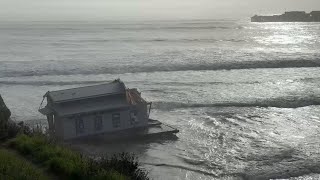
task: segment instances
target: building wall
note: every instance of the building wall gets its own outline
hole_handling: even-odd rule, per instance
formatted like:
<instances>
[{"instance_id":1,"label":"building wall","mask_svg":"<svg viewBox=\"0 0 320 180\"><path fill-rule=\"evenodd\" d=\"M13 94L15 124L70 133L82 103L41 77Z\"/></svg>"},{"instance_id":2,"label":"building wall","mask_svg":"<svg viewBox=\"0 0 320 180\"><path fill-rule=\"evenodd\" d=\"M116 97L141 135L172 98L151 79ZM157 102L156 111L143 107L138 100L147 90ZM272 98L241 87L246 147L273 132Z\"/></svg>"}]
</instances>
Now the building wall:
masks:
<instances>
[{"instance_id":1,"label":"building wall","mask_svg":"<svg viewBox=\"0 0 320 180\"><path fill-rule=\"evenodd\" d=\"M138 112L137 116L138 114L139 124L143 126L143 125L148 124L148 111L147 104L140 104L136 106L138 107L137 108L139 113Z\"/></svg>"},{"instance_id":2,"label":"building wall","mask_svg":"<svg viewBox=\"0 0 320 180\"><path fill-rule=\"evenodd\" d=\"M56 115L54 115L54 131L56 132L54 132L56 136L56 138L61 139L63 139L64 131L63 132L64 126L62 125L64 125L62 120L60 119L62 118Z\"/></svg>"},{"instance_id":3,"label":"building wall","mask_svg":"<svg viewBox=\"0 0 320 180\"><path fill-rule=\"evenodd\" d=\"M145 104L134 106L135 107L128 110L115 111L109 112L98 112L98 114L102 115L102 130L95 130L95 120L96 114L81 115L82 120L83 118L84 132L77 134L76 125L76 121L75 117L65 117L59 119L60 123L55 128L61 127L62 132L57 130L57 136L63 136L63 139L70 139L85 136L97 134L111 132L137 127L146 126L148 122L147 111L147 105ZM112 116L115 112L120 114L120 126L116 128L113 125ZM132 123L130 113L136 109L138 119L137 123Z\"/></svg>"}]
</instances>

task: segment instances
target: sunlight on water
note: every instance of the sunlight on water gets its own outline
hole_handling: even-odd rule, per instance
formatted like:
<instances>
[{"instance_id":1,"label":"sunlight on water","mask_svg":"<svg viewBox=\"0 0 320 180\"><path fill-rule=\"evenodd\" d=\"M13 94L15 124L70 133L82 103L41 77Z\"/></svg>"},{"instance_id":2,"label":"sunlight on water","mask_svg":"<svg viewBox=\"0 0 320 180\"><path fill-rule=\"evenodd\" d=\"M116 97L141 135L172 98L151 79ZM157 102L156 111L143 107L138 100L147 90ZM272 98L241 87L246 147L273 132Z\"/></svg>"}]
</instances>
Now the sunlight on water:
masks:
<instances>
[{"instance_id":1,"label":"sunlight on water","mask_svg":"<svg viewBox=\"0 0 320 180\"><path fill-rule=\"evenodd\" d=\"M150 171L150 176L155 179L217 179L228 180L285 178L320 172L320 136L320 62L320 31L318 23L252 23L240 21L185 21L187 22L131 23L111 23L105 22L88 24L84 23L56 24L0 24L0 92L13 114L13 119L26 121L32 123L45 118L37 112L44 92L105 82L120 77L130 88L138 88L146 99L153 102L153 109L151 117L178 128L178 139L161 139L156 141L115 143L111 146L107 143L78 145L80 149L91 155L127 151L136 153L146 169ZM301 180L320 177L316 174L292 179Z\"/></svg>"},{"instance_id":2,"label":"sunlight on water","mask_svg":"<svg viewBox=\"0 0 320 180\"><path fill-rule=\"evenodd\" d=\"M265 29L270 31L266 31L260 36L255 37L255 40L259 43L264 44L268 46L283 47L280 45L286 46L286 48L290 49L293 51L300 51L307 48L309 44L310 45L314 45L318 44L319 46L318 34L313 31L313 27L317 27L317 24L312 24L311 26L305 23L267 23L265 24L260 24L261 28Z\"/></svg>"}]
</instances>

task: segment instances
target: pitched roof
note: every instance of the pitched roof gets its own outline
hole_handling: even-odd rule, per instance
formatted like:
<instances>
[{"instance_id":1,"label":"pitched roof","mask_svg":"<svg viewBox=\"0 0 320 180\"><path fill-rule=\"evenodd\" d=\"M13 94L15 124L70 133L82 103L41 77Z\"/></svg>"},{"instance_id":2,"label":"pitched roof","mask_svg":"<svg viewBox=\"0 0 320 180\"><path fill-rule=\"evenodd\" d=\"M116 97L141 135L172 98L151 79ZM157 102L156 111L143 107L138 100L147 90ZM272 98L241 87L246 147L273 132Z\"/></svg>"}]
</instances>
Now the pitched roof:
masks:
<instances>
[{"instance_id":1,"label":"pitched roof","mask_svg":"<svg viewBox=\"0 0 320 180\"><path fill-rule=\"evenodd\" d=\"M110 83L101 84L89 86L75 88L48 92L48 96L50 97L53 102L62 102L71 101L75 100L86 99L90 97L96 97L108 95L123 94L125 94L125 86L123 82L119 80L116 80Z\"/></svg>"},{"instance_id":2,"label":"pitched roof","mask_svg":"<svg viewBox=\"0 0 320 180\"><path fill-rule=\"evenodd\" d=\"M112 110L123 108L127 108L130 106L127 101L125 95L118 95L116 96L109 96L98 99L100 100L93 99L95 100L84 100L83 99L81 103L75 102L70 102L66 103L56 104L52 107L52 110L56 112L59 116L67 116L76 114L87 113Z\"/></svg>"}]
</instances>

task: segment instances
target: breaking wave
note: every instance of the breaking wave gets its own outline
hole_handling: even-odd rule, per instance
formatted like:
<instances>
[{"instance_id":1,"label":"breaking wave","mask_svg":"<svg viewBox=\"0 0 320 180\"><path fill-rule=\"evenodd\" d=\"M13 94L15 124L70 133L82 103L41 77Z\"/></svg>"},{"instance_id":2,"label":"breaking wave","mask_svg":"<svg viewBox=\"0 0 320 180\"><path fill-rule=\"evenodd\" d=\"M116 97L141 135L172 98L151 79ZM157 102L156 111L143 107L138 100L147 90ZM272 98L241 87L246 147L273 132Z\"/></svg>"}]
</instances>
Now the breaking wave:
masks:
<instances>
[{"instance_id":1,"label":"breaking wave","mask_svg":"<svg viewBox=\"0 0 320 180\"><path fill-rule=\"evenodd\" d=\"M151 66L141 65L140 66L134 65L126 65L112 66L108 65L100 64L100 66L93 66L89 67L85 64L82 65L81 62L77 62L78 66L77 67L65 65L66 66L61 67L60 61L50 62L50 69L48 68L49 64L43 63L41 66L37 65L38 68L34 68L33 65L39 63L39 61L34 61L25 62L21 61L15 62L8 62L10 63L4 61L0 62L4 66L0 67L0 77L12 77L33 76L56 75L81 75L114 74L134 73L149 72L162 72L185 71L217 70L247 69L272 68L289 68L312 67L320 67L320 59L314 59L312 60L283 60L261 61L228 62L207 64L177 64L155 65ZM16 70L12 68L16 67L21 64L24 64L22 69ZM6 67L6 63L8 63L8 67L12 66L12 67L9 71ZM71 60L68 62L72 64Z\"/></svg>"},{"instance_id":2,"label":"breaking wave","mask_svg":"<svg viewBox=\"0 0 320 180\"><path fill-rule=\"evenodd\" d=\"M222 173L220 174L216 174L211 171L211 172L203 170L193 168L179 165L175 165L163 163L143 163L141 164L156 166L166 167L173 168L181 169L198 173L204 175L213 177L217 178L232 177L237 177L243 179L245 179L246 175L245 173L230 173L226 174Z\"/></svg>"},{"instance_id":3,"label":"breaking wave","mask_svg":"<svg viewBox=\"0 0 320 180\"><path fill-rule=\"evenodd\" d=\"M194 39L169 39L160 38L156 39L147 40L145 41L156 42L246 42L246 40L242 39L196 39L198 38ZM129 41L131 40L127 40L125 41Z\"/></svg>"},{"instance_id":4,"label":"breaking wave","mask_svg":"<svg viewBox=\"0 0 320 180\"><path fill-rule=\"evenodd\" d=\"M193 42L202 42L206 43L206 42L210 43L219 42L232 42L236 43L241 42L247 42L247 40L243 39L233 39L235 38L228 39L224 39L204 38L193 38L187 39L189 38L179 39L160 38L148 39L103 39L99 38L101 39L83 39L77 40L79 39L69 40L64 40L58 43L52 43L52 45L58 45L56 46L65 45L69 45L75 43L90 43L117 42L135 42L133 43L140 42L174 42L178 43L180 42L184 43Z\"/></svg>"},{"instance_id":5,"label":"breaking wave","mask_svg":"<svg viewBox=\"0 0 320 180\"><path fill-rule=\"evenodd\" d=\"M102 80L100 81L27 81L23 80L19 81L11 81L7 80L9 81L0 81L0 86L3 85L22 85L41 86L46 86L57 85L61 86L66 85L88 84L94 84L103 83L107 82ZM153 84L164 85L184 86L190 86L199 85L203 85L203 82L192 82L188 83L178 82L153 82ZM261 82L255 81L253 82L209 82L205 84L209 84L217 85L222 84L229 84L231 85L236 83L239 84L257 84ZM154 89L150 89L152 90L147 90L145 91L156 92L164 92L164 90Z\"/></svg>"},{"instance_id":6,"label":"breaking wave","mask_svg":"<svg viewBox=\"0 0 320 180\"><path fill-rule=\"evenodd\" d=\"M246 102L228 102L206 103L191 103L169 102L163 102L159 101L157 102L153 102L154 108L162 110L168 110L184 108L194 108L215 107L267 107L288 108L296 108L315 105L320 105L320 97L314 97L310 96L312 97L300 98L278 98L267 100L258 101Z\"/></svg>"},{"instance_id":7,"label":"breaking wave","mask_svg":"<svg viewBox=\"0 0 320 180\"><path fill-rule=\"evenodd\" d=\"M198 26L200 25L192 26L187 26L189 25L183 26L158 26L154 25L150 26L143 25L137 26L126 26L122 27L116 26L104 28L106 30L167 30L178 30L183 29L181 30L186 30L191 29L189 30L200 29L206 30L215 29L220 29L224 30L228 29L235 30L243 29L243 26L233 26L235 25L227 26L222 26L208 25L204 25Z\"/></svg>"},{"instance_id":8,"label":"breaking wave","mask_svg":"<svg viewBox=\"0 0 320 180\"><path fill-rule=\"evenodd\" d=\"M68 85L85 84L91 84L104 83L107 81L68 81L62 82L64 81L0 81L0 85L24 85L41 86L58 85Z\"/></svg>"},{"instance_id":9,"label":"breaking wave","mask_svg":"<svg viewBox=\"0 0 320 180\"><path fill-rule=\"evenodd\" d=\"M161 163L162 164L158 163L159 164L155 163L144 163L142 164L157 166L163 166L172 168L176 168L190 171L196 172L202 174L211 176L215 177L219 177L218 175L211 172L209 172L205 171L192 168L184 166L178 165L176 165Z\"/></svg>"}]
</instances>

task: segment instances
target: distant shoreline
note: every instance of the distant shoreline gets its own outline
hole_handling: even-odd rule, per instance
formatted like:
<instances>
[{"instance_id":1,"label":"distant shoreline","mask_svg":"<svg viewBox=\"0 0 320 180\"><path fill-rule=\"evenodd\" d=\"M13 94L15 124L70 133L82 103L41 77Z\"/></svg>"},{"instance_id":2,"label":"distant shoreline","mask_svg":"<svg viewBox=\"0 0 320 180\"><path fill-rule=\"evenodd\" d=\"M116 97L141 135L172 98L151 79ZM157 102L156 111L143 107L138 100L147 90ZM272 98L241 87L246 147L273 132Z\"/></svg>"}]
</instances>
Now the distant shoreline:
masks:
<instances>
[{"instance_id":1,"label":"distant shoreline","mask_svg":"<svg viewBox=\"0 0 320 180\"><path fill-rule=\"evenodd\" d=\"M256 16L251 17L251 22L320 22L320 11L313 11L309 13L307 13L304 11L291 11L289 12L285 12L285 13L280 15L264 16L254 15Z\"/></svg>"}]
</instances>

